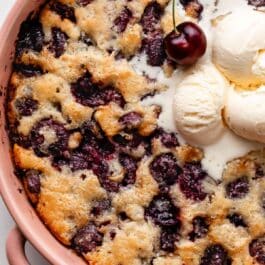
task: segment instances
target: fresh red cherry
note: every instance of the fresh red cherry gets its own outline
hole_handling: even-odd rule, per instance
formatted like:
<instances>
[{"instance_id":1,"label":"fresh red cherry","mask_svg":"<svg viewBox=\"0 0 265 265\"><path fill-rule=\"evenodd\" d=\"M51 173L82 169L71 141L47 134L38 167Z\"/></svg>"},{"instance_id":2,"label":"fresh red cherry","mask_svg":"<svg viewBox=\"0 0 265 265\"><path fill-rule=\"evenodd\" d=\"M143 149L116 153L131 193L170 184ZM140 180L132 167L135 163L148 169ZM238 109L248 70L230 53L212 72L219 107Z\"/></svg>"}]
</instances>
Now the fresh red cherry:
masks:
<instances>
[{"instance_id":1,"label":"fresh red cherry","mask_svg":"<svg viewBox=\"0 0 265 265\"><path fill-rule=\"evenodd\" d=\"M206 50L207 44L206 36L200 27L194 23L190 22L185 22L178 25L175 30L174 30L167 35L164 40L164 44L165 48L168 58L180 65L190 65L195 63L199 58L203 56Z\"/></svg>"}]
</instances>

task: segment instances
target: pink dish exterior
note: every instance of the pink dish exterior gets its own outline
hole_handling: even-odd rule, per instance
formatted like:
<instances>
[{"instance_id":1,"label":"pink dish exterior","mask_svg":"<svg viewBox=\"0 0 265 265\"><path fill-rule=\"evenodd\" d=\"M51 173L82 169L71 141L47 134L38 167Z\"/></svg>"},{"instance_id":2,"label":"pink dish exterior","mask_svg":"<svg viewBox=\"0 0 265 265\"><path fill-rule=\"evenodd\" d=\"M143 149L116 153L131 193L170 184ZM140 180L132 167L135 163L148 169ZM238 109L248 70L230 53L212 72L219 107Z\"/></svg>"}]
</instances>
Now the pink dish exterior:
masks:
<instances>
[{"instance_id":1,"label":"pink dish exterior","mask_svg":"<svg viewBox=\"0 0 265 265\"><path fill-rule=\"evenodd\" d=\"M14 45L19 28L22 22L28 15L32 11L38 7L44 1L30 0L17 0L9 14L9 15L0 31L0 89L0 148L1 152L0 157L0 189L2 197L6 205L21 231L25 236L52 264L59 265L82 265L86 264L83 260L76 255L73 251L60 244L51 234L38 217L32 206L30 204L25 195L24 191L21 192L22 186L14 174L14 170L10 153L10 149L8 137L5 127L5 106L6 89L10 75L14 49ZM24 263L17 260L17 265L26 263ZM15 239L12 241L20 241ZM21 250L17 249L18 253ZM15 254L14 250L12 253ZM19 255L17 257L19 260Z\"/></svg>"}]
</instances>

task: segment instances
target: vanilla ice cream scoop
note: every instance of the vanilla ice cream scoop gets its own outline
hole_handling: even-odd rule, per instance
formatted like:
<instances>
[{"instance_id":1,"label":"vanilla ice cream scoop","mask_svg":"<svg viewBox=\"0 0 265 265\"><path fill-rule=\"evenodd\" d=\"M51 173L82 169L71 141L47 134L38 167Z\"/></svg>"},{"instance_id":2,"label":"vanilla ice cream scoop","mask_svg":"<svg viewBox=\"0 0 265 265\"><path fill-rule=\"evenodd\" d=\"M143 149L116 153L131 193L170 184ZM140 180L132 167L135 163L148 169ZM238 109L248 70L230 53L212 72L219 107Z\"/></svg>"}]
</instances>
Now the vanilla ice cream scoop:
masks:
<instances>
[{"instance_id":1,"label":"vanilla ice cream scoop","mask_svg":"<svg viewBox=\"0 0 265 265\"><path fill-rule=\"evenodd\" d=\"M216 68L211 64L207 64L193 71L189 76L185 78L177 88L174 98L174 112L177 129L189 143L197 145L206 145L215 141L223 131L224 127L221 114L224 104L224 97L227 84L226 81Z\"/></svg>"},{"instance_id":2,"label":"vanilla ice cream scoop","mask_svg":"<svg viewBox=\"0 0 265 265\"><path fill-rule=\"evenodd\" d=\"M228 94L226 105L224 113L224 117L229 127L237 134L242 137L252 140L265 143L265 87L261 87L257 90L253 91L238 91L232 88L229 89Z\"/></svg>"},{"instance_id":3,"label":"vanilla ice cream scoop","mask_svg":"<svg viewBox=\"0 0 265 265\"><path fill-rule=\"evenodd\" d=\"M217 20L216 21L215 33L213 39L213 62L229 81L233 82L235 85L240 86L246 89L259 86L265 82L265 13L260 11L254 10L250 8L239 8L239 10L234 11Z\"/></svg>"}]
</instances>

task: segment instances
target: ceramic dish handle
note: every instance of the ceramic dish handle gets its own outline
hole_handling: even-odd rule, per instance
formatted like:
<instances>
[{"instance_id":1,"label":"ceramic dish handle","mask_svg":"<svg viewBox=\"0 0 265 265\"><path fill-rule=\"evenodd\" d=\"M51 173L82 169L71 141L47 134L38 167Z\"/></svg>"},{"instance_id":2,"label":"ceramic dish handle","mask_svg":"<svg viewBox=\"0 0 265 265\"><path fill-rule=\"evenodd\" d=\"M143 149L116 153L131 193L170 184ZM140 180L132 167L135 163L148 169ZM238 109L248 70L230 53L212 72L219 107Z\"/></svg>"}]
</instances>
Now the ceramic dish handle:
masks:
<instances>
[{"instance_id":1,"label":"ceramic dish handle","mask_svg":"<svg viewBox=\"0 0 265 265\"><path fill-rule=\"evenodd\" d=\"M17 227L14 227L10 232L7 239L6 246L6 251L8 260L10 265L29 265L29 263L25 255L25 248L24 250L26 240L20 231Z\"/></svg>"}]
</instances>

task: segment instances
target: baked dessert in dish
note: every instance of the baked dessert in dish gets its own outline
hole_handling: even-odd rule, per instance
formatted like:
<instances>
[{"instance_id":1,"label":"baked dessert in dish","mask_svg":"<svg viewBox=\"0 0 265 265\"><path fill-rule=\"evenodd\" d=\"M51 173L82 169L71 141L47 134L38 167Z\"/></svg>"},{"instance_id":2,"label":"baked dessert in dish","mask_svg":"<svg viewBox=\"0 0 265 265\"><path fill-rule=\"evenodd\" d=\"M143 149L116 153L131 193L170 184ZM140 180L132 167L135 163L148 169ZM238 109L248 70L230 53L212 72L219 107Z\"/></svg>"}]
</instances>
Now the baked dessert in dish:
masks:
<instances>
[{"instance_id":1,"label":"baked dessert in dish","mask_svg":"<svg viewBox=\"0 0 265 265\"><path fill-rule=\"evenodd\" d=\"M90 265L244 265L265 264L265 157L263 146L265 133L263 107L265 72L264 1L202 1L134 0L58 0L48 2L22 24L17 40L13 71L10 81L7 114L12 151L17 174L24 184L25 191L40 217L58 240L84 257ZM240 21L238 27L234 27L234 21Z\"/></svg>"}]
</instances>

